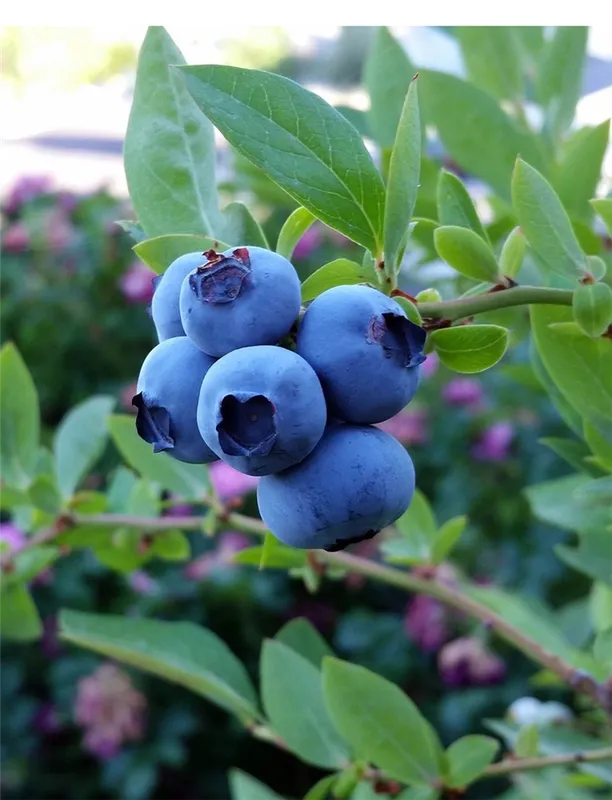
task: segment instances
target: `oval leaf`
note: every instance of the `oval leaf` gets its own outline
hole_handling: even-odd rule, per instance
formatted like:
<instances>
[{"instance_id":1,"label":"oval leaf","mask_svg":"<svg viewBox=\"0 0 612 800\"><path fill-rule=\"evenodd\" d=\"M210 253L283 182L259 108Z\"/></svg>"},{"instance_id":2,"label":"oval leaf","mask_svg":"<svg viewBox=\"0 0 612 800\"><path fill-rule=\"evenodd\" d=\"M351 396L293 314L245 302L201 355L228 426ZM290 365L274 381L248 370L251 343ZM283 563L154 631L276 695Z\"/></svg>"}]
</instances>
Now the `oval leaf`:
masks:
<instances>
[{"instance_id":1,"label":"oval leaf","mask_svg":"<svg viewBox=\"0 0 612 800\"><path fill-rule=\"evenodd\" d=\"M418 785L429 785L440 776L443 753L436 733L414 704L400 688L367 669L332 658L325 658L323 664L323 681L325 700L336 728L355 749L357 757L366 759L395 779Z\"/></svg>"},{"instance_id":2,"label":"oval leaf","mask_svg":"<svg viewBox=\"0 0 612 800\"><path fill-rule=\"evenodd\" d=\"M44 631L38 611L27 587L22 584L15 584L3 590L0 597L0 634L2 638L24 642L38 640Z\"/></svg>"},{"instance_id":3,"label":"oval leaf","mask_svg":"<svg viewBox=\"0 0 612 800\"><path fill-rule=\"evenodd\" d=\"M513 29L509 26L458 26L455 31L466 67L468 75L473 82L499 99L517 100L523 96L523 79L519 55L519 46Z\"/></svg>"},{"instance_id":4,"label":"oval leaf","mask_svg":"<svg viewBox=\"0 0 612 800\"><path fill-rule=\"evenodd\" d=\"M443 226L437 228L434 233L434 241L436 249L441 258L457 271L467 277L480 281L496 282L499 272L496 260L490 247L480 236L470 229L456 226Z\"/></svg>"},{"instance_id":5,"label":"oval leaf","mask_svg":"<svg viewBox=\"0 0 612 800\"><path fill-rule=\"evenodd\" d=\"M229 781L231 790L232 800L285 800L280 796L264 784L246 773L236 769L229 771Z\"/></svg>"},{"instance_id":6,"label":"oval leaf","mask_svg":"<svg viewBox=\"0 0 612 800\"><path fill-rule=\"evenodd\" d=\"M604 222L609 234L612 235L612 198L603 198L599 199L593 199L589 201L591 205Z\"/></svg>"},{"instance_id":7,"label":"oval leaf","mask_svg":"<svg viewBox=\"0 0 612 800\"><path fill-rule=\"evenodd\" d=\"M525 236L519 227L515 227L508 236L502 248L499 261L499 268L501 275L510 278L516 278L522 265L526 248Z\"/></svg>"},{"instance_id":8,"label":"oval leaf","mask_svg":"<svg viewBox=\"0 0 612 800\"><path fill-rule=\"evenodd\" d=\"M417 305L408 299L399 295L394 295L393 299L403 310L410 321L419 326L422 327L423 321Z\"/></svg>"},{"instance_id":9,"label":"oval leaf","mask_svg":"<svg viewBox=\"0 0 612 800\"><path fill-rule=\"evenodd\" d=\"M12 343L5 344L0 353L0 372L2 376L0 383L0 463L3 482L16 489L26 488L35 470L39 444L40 422L38 395L30 373L19 353Z\"/></svg>"},{"instance_id":10,"label":"oval leaf","mask_svg":"<svg viewBox=\"0 0 612 800\"><path fill-rule=\"evenodd\" d=\"M245 719L259 718L256 696L245 668L223 641L209 630L191 623L91 614L68 610L60 612L60 637L66 640L184 686L223 708Z\"/></svg>"},{"instance_id":11,"label":"oval leaf","mask_svg":"<svg viewBox=\"0 0 612 800\"><path fill-rule=\"evenodd\" d=\"M499 749L499 742L491 737L480 735L469 735L463 737L455 742L447 749L446 754L448 762L448 772L449 776L446 784L452 788L460 788L468 785L481 775L494 759Z\"/></svg>"},{"instance_id":12,"label":"oval leaf","mask_svg":"<svg viewBox=\"0 0 612 800\"><path fill-rule=\"evenodd\" d=\"M600 283L582 284L574 291L573 302L574 319L582 331L591 338L597 338L603 335L612 323L612 289L606 284Z\"/></svg>"},{"instance_id":13,"label":"oval leaf","mask_svg":"<svg viewBox=\"0 0 612 800\"><path fill-rule=\"evenodd\" d=\"M350 285L365 282L363 274L363 268L357 263L344 258L340 258L326 264L310 275L302 284L302 302L310 301L328 289L341 285Z\"/></svg>"},{"instance_id":14,"label":"oval leaf","mask_svg":"<svg viewBox=\"0 0 612 800\"><path fill-rule=\"evenodd\" d=\"M295 618L284 625L276 634L275 639L296 652L319 669L324 657L333 655L329 646L315 627L305 618Z\"/></svg>"},{"instance_id":15,"label":"oval leaf","mask_svg":"<svg viewBox=\"0 0 612 800\"><path fill-rule=\"evenodd\" d=\"M224 236L232 246L255 246L270 249L267 239L260 225L245 205L240 202L232 202L225 207L222 213L224 220Z\"/></svg>"},{"instance_id":16,"label":"oval leaf","mask_svg":"<svg viewBox=\"0 0 612 800\"><path fill-rule=\"evenodd\" d=\"M218 208L215 175L215 154L214 131L210 123L193 102L178 74L169 65L185 64L182 54L163 27L153 26L148 29L140 51L134 95L124 145L124 163L130 198L141 225L150 237L170 233L196 233L212 235L222 230L222 220Z\"/></svg>"},{"instance_id":17,"label":"oval leaf","mask_svg":"<svg viewBox=\"0 0 612 800\"><path fill-rule=\"evenodd\" d=\"M293 212L287 219L283 225L279 234L276 248L276 252L289 260L291 260L295 247L303 235L308 230L315 220L315 216L305 208L301 207Z\"/></svg>"},{"instance_id":18,"label":"oval leaf","mask_svg":"<svg viewBox=\"0 0 612 800\"><path fill-rule=\"evenodd\" d=\"M437 187L437 206L439 223L443 226L457 226L471 229L481 237L487 243L488 237L477 214L474 204L465 186L457 176L441 169Z\"/></svg>"},{"instance_id":19,"label":"oval leaf","mask_svg":"<svg viewBox=\"0 0 612 800\"><path fill-rule=\"evenodd\" d=\"M502 358L508 346L508 337L509 333L507 329L496 325L468 325L432 331L429 335L429 339L443 364L454 371L467 374L477 373L490 368Z\"/></svg>"},{"instance_id":20,"label":"oval leaf","mask_svg":"<svg viewBox=\"0 0 612 800\"><path fill-rule=\"evenodd\" d=\"M289 79L266 72L225 66L206 66L180 67L188 90L198 105L232 145L251 162L265 170L267 175L319 219L376 254L381 251L384 202L384 186L367 150L355 128L321 98Z\"/></svg>"},{"instance_id":21,"label":"oval leaf","mask_svg":"<svg viewBox=\"0 0 612 800\"><path fill-rule=\"evenodd\" d=\"M173 261L185 254L199 251L204 252L211 249L222 251L229 249L229 245L217 239L203 236L186 234L169 234L148 239L134 246L133 249L140 259L158 273L163 273Z\"/></svg>"}]
</instances>

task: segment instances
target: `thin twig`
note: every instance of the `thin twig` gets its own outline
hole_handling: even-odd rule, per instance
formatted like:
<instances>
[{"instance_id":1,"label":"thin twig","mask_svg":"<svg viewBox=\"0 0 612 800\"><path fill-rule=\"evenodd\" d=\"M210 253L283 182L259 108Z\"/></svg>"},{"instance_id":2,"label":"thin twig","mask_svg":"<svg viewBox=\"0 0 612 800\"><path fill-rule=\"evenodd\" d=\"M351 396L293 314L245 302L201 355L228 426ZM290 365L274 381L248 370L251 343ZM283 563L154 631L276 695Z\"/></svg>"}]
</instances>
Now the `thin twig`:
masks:
<instances>
[{"instance_id":1,"label":"thin twig","mask_svg":"<svg viewBox=\"0 0 612 800\"><path fill-rule=\"evenodd\" d=\"M505 759L488 767L479 779L501 776L516 772L542 769L554 766L569 766L584 763L612 760L612 746L598 749L540 757L517 759Z\"/></svg>"}]
</instances>

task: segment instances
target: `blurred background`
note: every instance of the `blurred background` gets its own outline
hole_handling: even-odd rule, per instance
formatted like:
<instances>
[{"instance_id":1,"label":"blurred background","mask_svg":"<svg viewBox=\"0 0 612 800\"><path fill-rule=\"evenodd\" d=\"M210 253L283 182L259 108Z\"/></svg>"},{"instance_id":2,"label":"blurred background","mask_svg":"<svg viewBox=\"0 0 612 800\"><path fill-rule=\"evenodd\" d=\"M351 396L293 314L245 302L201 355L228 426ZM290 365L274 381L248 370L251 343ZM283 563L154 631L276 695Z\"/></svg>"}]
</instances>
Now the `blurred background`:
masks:
<instances>
[{"instance_id":1,"label":"blurred background","mask_svg":"<svg viewBox=\"0 0 612 800\"><path fill-rule=\"evenodd\" d=\"M218 800L228 797L226 770L236 765L290 796L301 796L320 773L244 734L232 718L176 686L110 666L94 655L58 643L54 616L60 607L193 620L215 629L255 675L261 641L293 616L307 616L343 657L363 664L400 684L417 702L447 742L478 728L481 717L503 715L513 699L535 691L528 681L533 669L523 658L498 643L490 646L487 633L433 601L346 577L312 594L302 581L277 572L239 569L231 564L232 555L247 544L242 535L228 530L213 543L193 537L194 558L187 565L162 563L124 575L110 572L88 552L75 554L37 578L33 593L45 620L45 637L35 646L3 645L1 672L2 707L1 786L4 798L135 798L195 798ZM115 222L132 217L122 163L122 144L131 102L138 51L146 26L89 28L4 27L1 31L2 170L1 339L14 341L37 382L47 438L71 406L95 393L113 394L119 411L128 412L141 361L155 343L148 312L152 272L134 257L129 236ZM526 322L512 320L515 349L503 366L480 377L454 377L429 357L416 402L384 426L408 447L415 461L420 487L433 504L440 520L467 513L470 525L456 554L461 567L478 580L499 584L554 606L569 638L578 646L589 634L583 623L587 578L569 570L551 554L563 533L533 520L521 491L527 485L563 474L568 468L537 440L565 433L527 362ZM301 25L294 27L209 26L201 36L185 25L167 28L188 61L269 69L296 79L334 104L365 111L368 101L362 86L362 71L373 28ZM232 154L218 136L218 174L223 201L242 200L254 211L272 243L296 203L257 170ZM612 28L592 27L575 127L603 122L612 109ZM393 27L415 65L465 75L462 57L450 28ZM316 223L297 246L295 264L302 277L334 258L359 254L356 245ZM421 216L435 201L435 180L441 164L466 180L486 222L492 218L481 186L450 163L436 140L428 141L429 172L422 175ZM211 475L221 497L242 501L246 513L256 513L252 481L216 464ZM446 275L426 241L415 244L418 278L407 269L403 288L414 293ZM88 488L102 487L117 458L107 453ZM0 535L9 544L24 536L15 521L3 518ZM537 688L537 697L570 703L570 697L555 686ZM608 149L601 191L612 187L612 157ZM376 542L362 544L364 554L376 552ZM527 105L527 115L537 123L537 108ZM470 797L491 797L475 786Z\"/></svg>"}]
</instances>

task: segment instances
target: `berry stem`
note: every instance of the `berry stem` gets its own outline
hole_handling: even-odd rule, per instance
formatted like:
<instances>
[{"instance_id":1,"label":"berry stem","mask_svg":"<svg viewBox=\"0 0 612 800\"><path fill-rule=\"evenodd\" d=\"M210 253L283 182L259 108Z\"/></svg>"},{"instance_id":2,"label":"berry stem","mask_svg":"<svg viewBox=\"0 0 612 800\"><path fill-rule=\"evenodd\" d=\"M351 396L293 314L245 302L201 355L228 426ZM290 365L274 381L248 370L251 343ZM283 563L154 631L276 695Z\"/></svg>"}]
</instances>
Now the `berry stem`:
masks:
<instances>
[{"instance_id":1,"label":"berry stem","mask_svg":"<svg viewBox=\"0 0 612 800\"><path fill-rule=\"evenodd\" d=\"M426 303L418 303L417 307L423 318L440 318L451 321L498 309L515 306L537 304L547 304L572 306L573 291L550 288L522 286L505 289L500 291L456 299L448 301Z\"/></svg>"}]
</instances>

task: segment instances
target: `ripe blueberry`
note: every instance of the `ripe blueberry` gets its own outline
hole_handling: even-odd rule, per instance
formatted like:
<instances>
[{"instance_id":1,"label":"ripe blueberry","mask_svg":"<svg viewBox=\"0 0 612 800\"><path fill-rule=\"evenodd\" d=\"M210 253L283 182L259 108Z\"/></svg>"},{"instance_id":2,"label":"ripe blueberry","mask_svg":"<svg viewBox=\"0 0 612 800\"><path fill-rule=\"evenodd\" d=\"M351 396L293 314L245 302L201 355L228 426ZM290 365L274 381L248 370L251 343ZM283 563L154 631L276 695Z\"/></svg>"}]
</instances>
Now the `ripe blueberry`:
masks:
<instances>
[{"instance_id":1,"label":"ripe blueberry","mask_svg":"<svg viewBox=\"0 0 612 800\"><path fill-rule=\"evenodd\" d=\"M206 262L206 257L200 252L193 252L184 255L173 261L162 275L154 279L155 285L155 290L151 304L151 314L157 333L159 342L171 338L185 335L180 315L179 302L180 289L184 278L193 270Z\"/></svg>"},{"instance_id":2,"label":"ripe blueberry","mask_svg":"<svg viewBox=\"0 0 612 800\"><path fill-rule=\"evenodd\" d=\"M248 346L275 344L288 333L300 310L300 283L296 271L288 260L275 253L260 247L239 247L230 249L221 254L209 250L205 255L207 259L203 264L192 270L182 283L180 294L180 315L185 332L199 348L213 357L220 357L236 349Z\"/></svg>"},{"instance_id":3,"label":"ripe blueberry","mask_svg":"<svg viewBox=\"0 0 612 800\"><path fill-rule=\"evenodd\" d=\"M197 422L201 435L210 448L223 460L241 472L250 475L265 475L285 469L304 459L313 449L323 434L326 421L326 405L320 384L313 369L296 353L279 347L262 345L235 350L219 359L211 368L203 381L197 411Z\"/></svg>"},{"instance_id":4,"label":"ripe blueberry","mask_svg":"<svg viewBox=\"0 0 612 800\"><path fill-rule=\"evenodd\" d=\"M261 517L276 538L294 548L334 551L371 537L400 517L411 503L415 485L415 476L412 461L406 450L390 435L374 427L337 423L329 426L316 448L303 462L281 473L264 477L258 483L257 500Z\"/></svg>"},{"instance_id":5,"label":"ripe blueberry","mask_svg":"<svg viewBox=\"0 0 612 800\"><path fill-rule=\"evenodd\" d=\"M145 359L141 368L137 385L137 393L131 402L138 409L136 423L137 432L142 439L152 445L155 453L165 451L179 461L191 463L208 463L216 460L216 456L205 443L199 433L196 420L196 412L199 393L205 375L214 363L213 359L202 352L185 336L165 340L156 346Z\"/></svg>"},{"instance_id":6,"label":"ripe blueberry","mask_svg":"<svg viewBox=\"0 0 612 800\"><path fill-rule=\"evenodd\" d=\"M403 409L414 397L419 381L419 366L424 360L423 349L426 332L409 320L403 310L395 301L372 288L361 285L335 287L324 292L311 303L302 320L298 331L297 348L299 354L312 366L319 377L327 398L330 413L347 422L365 424L381 422L390 418Z\"/></svg>"}]
</instances>

